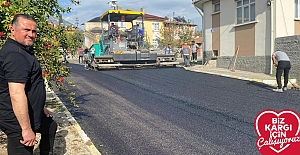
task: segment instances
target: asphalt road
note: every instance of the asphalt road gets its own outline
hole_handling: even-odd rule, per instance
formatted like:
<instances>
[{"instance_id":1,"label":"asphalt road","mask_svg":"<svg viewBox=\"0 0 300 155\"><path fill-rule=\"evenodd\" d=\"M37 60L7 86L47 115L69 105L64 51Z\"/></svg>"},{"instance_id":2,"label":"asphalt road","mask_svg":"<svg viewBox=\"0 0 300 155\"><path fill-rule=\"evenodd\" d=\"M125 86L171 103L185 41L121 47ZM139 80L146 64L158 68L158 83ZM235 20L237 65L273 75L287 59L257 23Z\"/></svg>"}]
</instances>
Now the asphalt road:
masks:
<instances>
[{"instance_id":1,"label":"asphalt road","mask_svg":"<svg viewBox=\"0 0 300 155\"><path fill-rule=\"evenodd\" d=\"M76 92L76 100L81 108L75 108L67 102L67 107L97 148L102 154L117 155L228 155L232 154L247 155L259 154L255 145L257 137L254 128L254 119L259 112L265 109L283 110L288 108L300 113L300 96L299 91L290 91L282 93L273 93L270 87L262 84L187 71L181 68L137 69L92 71L84 70L83 66L70 64L71 72L70 80L74 82L76 86L73 91Z\"/></svg>"}]
</instances>

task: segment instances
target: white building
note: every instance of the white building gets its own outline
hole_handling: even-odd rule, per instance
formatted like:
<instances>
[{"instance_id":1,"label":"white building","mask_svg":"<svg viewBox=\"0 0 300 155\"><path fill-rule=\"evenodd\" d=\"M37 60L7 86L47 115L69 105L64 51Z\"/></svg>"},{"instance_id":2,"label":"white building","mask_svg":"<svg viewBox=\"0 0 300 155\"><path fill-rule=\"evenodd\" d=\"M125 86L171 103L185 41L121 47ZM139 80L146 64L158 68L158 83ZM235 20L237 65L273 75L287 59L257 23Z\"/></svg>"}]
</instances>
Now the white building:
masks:
<instances>
[{"instance_id":1,"label":"white building","mask_svg":"<svg viewBox=\"0 0 300 155\"><path fill-rule=\"evenodd\" d=\"M213 54L218 57L217 62L217 67L227 68L230 66L232 59L239 46L238 59L235 69L267 73L272 73L272 68L271 55L274 50L274 42L275 38L280 37L296 35L300 35L300 11L299 7L300 0L192 0L193 5L203 12L203 32L204 52L212 51Z\"/></svg>"}]
</instances>

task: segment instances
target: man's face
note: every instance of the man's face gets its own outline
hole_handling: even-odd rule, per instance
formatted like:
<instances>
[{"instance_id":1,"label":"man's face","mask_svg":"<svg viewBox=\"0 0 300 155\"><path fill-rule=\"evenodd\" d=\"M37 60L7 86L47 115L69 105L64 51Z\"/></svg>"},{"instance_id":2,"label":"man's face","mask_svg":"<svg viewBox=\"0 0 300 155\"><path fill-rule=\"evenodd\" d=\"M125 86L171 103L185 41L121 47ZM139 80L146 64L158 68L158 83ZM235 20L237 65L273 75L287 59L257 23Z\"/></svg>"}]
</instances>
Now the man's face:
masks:
<instances>
[{"instance_id":1,"label":"man's face","mask_svg":"<svg viewBox=\"0 0 300 155\"><path fill-rule=\"evenodd\" d=\"M21 44L25 46L32 46L35 41L37 31L37 27L35 22L21 17L19 17L18 22L19 23L14 24L12 28L11 29L11 38L15 40Z\"/></svg>"}]
</instances>

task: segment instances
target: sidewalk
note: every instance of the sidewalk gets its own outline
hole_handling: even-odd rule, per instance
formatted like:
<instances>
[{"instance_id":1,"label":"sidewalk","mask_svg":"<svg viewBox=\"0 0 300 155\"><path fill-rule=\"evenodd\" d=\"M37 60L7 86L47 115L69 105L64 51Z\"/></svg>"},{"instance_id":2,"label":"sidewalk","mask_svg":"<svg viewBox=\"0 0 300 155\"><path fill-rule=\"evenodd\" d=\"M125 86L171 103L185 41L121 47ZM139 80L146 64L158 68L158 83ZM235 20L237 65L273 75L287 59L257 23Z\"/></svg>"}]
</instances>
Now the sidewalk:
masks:
<instances>
[{"instance_id":1,"label":"sidewalk","mask_svg":"<svg viewBox=\"0 0 300 155\"><path fill-rule=\"evenodd\" d=\"M195 66L188 67L184 67L186 71L187 70L197 72L199 72L207 74L211 74L215 75L220 76L237 79L256 82L262 83L276 87L275 86L277 85L276 78L276 77L262 73L258 73L245 71L237 70L232 71L228 69L222 68L218 68L209 66L199 65L193 65ZM296 83L296 79L290 79L290 80L292 83ZM288 83L288 87L290 87L292 86L290 82Z\"/></svg>"}]
</instances>

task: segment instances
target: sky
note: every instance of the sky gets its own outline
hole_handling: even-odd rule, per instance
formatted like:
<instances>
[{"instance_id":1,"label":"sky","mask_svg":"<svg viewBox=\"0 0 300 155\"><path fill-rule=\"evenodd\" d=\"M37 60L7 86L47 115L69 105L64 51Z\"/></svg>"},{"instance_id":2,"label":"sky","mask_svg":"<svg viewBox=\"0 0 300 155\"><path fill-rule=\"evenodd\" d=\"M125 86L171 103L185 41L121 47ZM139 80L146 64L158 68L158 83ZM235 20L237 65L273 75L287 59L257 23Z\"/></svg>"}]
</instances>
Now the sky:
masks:
<instances>
[{"instance_id":1,"label":"sky","mask_svg":"<svg viewBox=\"0 0 300 155\"><path fill-rule=\"evenodd\" d=\"M117 0L117 5L123 6L122 9L130 9L136 11L140 11L140 7L145 9L145 13L162 17L166 16L170 18L174 15L175 17L180 16L184 16L186 20L190 20L194 24L199 25L195 28L198 30L202 30L202 21L201 16L193 5L191 0ZM72 9L71 13L63 14L63 18L76 26L76 17L78 20L78 25L81 29L85 29L81 24L90 20L96 17L100 17L103 13L112 8L110 8L108 4L109 0L79 0L81 1L80 5L75 5L71 4L70 0L57 0L61 7L71 7Z\"/></svg>"}]
</instances>

